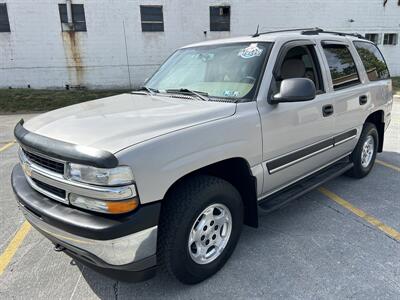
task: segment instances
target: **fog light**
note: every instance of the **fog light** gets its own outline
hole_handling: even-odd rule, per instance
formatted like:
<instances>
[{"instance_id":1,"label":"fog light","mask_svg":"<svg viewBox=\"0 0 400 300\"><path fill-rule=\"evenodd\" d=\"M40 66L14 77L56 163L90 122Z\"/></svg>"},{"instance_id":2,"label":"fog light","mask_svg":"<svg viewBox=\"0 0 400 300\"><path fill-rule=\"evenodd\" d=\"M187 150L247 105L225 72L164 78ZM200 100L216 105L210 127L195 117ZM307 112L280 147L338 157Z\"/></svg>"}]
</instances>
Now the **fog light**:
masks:
<instances>
[{"instance_id":1,"label":"fog light","mask_svg":"<svg viewBox=\"0 0 400 300\"><path fill-rule=\"evenodd\" d=\"M137 197L119 201L112 201L102 200L86 197L71 193L69 196L69 200L71 205L93 211L100 212L100 213L117 214L126 213L134 210L139 206L139 201Z\"/></svg>"}]
</instances>

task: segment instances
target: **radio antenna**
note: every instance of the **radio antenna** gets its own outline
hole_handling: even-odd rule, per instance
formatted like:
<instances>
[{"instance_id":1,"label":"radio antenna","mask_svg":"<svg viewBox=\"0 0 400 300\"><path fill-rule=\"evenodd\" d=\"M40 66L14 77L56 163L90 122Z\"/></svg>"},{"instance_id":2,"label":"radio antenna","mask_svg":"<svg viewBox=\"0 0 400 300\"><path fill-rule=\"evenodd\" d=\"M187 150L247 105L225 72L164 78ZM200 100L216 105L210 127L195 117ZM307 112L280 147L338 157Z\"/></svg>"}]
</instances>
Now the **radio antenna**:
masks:
<instances>
[{"instance_id":1,"label":"radio antenna","mask_svg":"<svg viewBox=\"0 0 400 300\"><path fill-rule=\"evenodd\" d=\"M252 37L258 37L260 35L259 32L259 23L257 26L256 32L253 36L252 34Z\"/></svg>"}]
</instances>

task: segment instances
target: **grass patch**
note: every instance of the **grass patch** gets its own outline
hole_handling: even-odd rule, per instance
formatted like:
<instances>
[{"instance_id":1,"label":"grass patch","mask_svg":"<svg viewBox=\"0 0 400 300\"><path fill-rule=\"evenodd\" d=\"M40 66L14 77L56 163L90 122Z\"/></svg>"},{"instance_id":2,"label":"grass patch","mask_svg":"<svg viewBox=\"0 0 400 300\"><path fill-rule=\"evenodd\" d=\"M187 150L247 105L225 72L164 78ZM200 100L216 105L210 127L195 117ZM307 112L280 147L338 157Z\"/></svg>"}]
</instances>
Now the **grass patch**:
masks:
<instances>
[{"instance_id":1,"label":"grass patch","mask_svg":"<svg viewBox=\"0 0 400 300\"><path fill-rule=\"evenodd\" d=\"M392 77L393 91L394 95L396 95L400 96L400 77Z\"/></svg>"},{"instance_id":2,"label":"grass patch","mask_svg":"<svg viewBox=\"0 0 400 300\"><path fill-rule=\"evenodd\" d=\"M127 90L45 90L23 89L0 89L0 113L29 113L49 111L62 107L87 101L111 96L127 92Z\"/></svg>"},{"instance_id":3,"label":"grass patch","mask_svg":"<svg viewBox=\"0 0 400 300\"><path fill-rule=\"evenodd\" d=\"M46 90L24 89L0 89L0 114L15 113L31 113L48 111L67 106L83 102L120 94L125 92L129 92L129 90ZM392 77L393 87L393 93L400 96L400 77Z\"/></svg>"}]
</instances>

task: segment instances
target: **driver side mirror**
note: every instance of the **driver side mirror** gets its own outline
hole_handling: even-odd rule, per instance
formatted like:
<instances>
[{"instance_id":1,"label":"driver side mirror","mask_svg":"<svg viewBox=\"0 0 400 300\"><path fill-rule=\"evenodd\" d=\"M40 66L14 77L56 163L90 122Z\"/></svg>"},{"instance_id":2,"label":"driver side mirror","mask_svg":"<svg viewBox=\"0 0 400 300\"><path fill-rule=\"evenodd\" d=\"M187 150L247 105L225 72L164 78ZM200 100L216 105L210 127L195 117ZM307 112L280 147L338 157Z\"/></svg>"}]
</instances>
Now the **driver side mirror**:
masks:
<instances>
[{"instance_id":1,"label":"driver side mirror","mask_svg":"<svg viewBox=\"0 0 400 300\"><path fill-rule=\"evenodd\" d=\"M270 100L270 104L276 104L282 102L293 102L308 101L314 99L316 95L316 90L315 85L313 81L307 78L294 78L290 79L286 79L281 82L280 92L272 96L272 99Z\"/></svg>"}]
</instances>

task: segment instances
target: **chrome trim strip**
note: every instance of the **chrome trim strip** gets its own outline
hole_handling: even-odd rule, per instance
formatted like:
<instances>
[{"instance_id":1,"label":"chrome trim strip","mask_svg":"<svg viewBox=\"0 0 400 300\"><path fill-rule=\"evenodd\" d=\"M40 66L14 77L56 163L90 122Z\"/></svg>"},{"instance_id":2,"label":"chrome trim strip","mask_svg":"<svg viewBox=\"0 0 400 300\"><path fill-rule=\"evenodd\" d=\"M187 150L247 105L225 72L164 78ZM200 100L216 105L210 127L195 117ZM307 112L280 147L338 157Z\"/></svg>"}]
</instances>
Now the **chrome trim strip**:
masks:
<instances>
[{"instance_id":1,"label":"chrome trim strip","mask_svg":"<svg viewBox=\"0 0 400 300\"><path fill-rule=\"evenodd\" d=\"M68 199L64 198L62 198L41 188L37 185L36 184L27 174L24 174L30 186L39 192L43 194L48 197L63 203L67 204L69 203Z\"/></svg>"},{"instance_id":2,"label":"chrome trim strip","mask_svg":"<svg viewBox=\"0 0 400 300\"><path fill-rule=\"evenodd\" d=\"M36 228L59 240L88 252L96 256L105 262L112 265L125 265L143 259L156 253L157 243L157 236L158 226L154 226L138 232L122 237L110 240L97 240L86 238L69 233L48 224L41 220L22 206L22 210L27 220Z\"/></svg>"},{"instance_id":3,"label":"chrome trim strip","mask_svg":"<svg viewBox=\"0 0 400 300\"><path fill-rule=\"evenodd\" d=\"M264 162L264 163L268 163L273 161L284 157L295 153L308 148L319 144L333 139L333 137L330 137L317 142L312 143L308 145L286 153L275 157Z\"/></svg>"},{"instance_id":4,"label":"chrome trim strip","mask_svg":"<svg viewBox=\"0 0 400 300\"><path fill-rule=\"evenodd\" d=\"M334 145L333 144L327 147L326 147L314 152L300 158L290 162L277 168L269 170L269 173L272 174L288 167L300 162L318 154L334 147Z\"/></svg>"},{"instance_id":5,"label":"chrome trim strip","mask_svg":"<svg viewBox=\"0 0 400 300\"><path fill-rule=\"evenodd\" d=\"M257 198L258 201L263 199L295 183L313 174L330 165L346 157L352 153L350 152L349 152L344 155L322 166L292 181L276 189L275 189L268 193L264 194L263 194Z\"/></svg>"},{"instance_id":6,"label":"chrome trim strip","mask_svg":"<svg viewBox=\"0 0 400 300\"><path fill-rule=\"evenodd\" d=\"M63 175L50 171L32 162L24 155L23 151L19 151L20 160L24 170L25 176L38 180L44 183L66 191L66 199L60 202L68 203L68 193L75 193L79 195L97 199L110 200L123 200L137 196L136 189L134 184L128 186L114 187L105 187L86 184L65 179ZM61 198L51 193L47 192L45 195L55 200L60 201ZM31 181L28 181L33 188L44 194L42 189Z\"/></svg>"},{"instance_id":7,"label":"chrome trim strip","mask_svg":"<svg viewBox=\"0 0 400 300\"><path fill-rule=\"evenodd\" d=\"M344 143L357 137L357 135L352 135L354 136L351 136L338 142L336 142L335 141L334 146L337 146Z\"/></svg>"},{"instance_id":8,"label":"chrome trim strip","mask_svg":"<svg viewBox=\"0 0 400 300\"><path fill-rule=\"evenodd\" d=\"M273 174L277 172L293 165L311 157L330 149L357 137L357 129L353 129L345 132L334 136L308 145L284 154L263 162L267 167L269 174ZM268 169L268 164L270 163L299 152L325 142L332 140L332 145L323 148L311 153L273 169ZM347 133L351 133L352 131L356 131L356 134L339 141L335 143L335 139Z\"/></svg>"}]
</instances>

